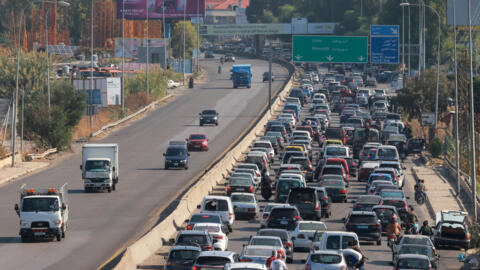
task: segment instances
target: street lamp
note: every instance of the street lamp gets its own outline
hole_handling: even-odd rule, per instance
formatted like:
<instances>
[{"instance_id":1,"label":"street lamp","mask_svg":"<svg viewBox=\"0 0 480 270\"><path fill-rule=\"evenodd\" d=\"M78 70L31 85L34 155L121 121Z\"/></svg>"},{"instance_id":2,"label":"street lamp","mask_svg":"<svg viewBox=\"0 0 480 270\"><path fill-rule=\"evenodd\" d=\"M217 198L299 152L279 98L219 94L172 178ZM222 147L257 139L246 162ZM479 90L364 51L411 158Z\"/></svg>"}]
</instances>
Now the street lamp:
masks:
<instances>
[{"instance_id":1,"label":"street lamp","mask_svg":"<svg viewBox=\"0 0 480 270\"><path fill-rule=\"evenodd\" d=\"M428 5L423 4L422 6L427 7L437 16L438 22L438 38L437 57L436 84L436 88L435 109L435 132L437 131L438 125L438 109L439 87L439 71L440 57L441 35L441 22L439 14L434 8ZM402 7L415 6L420 6L422 5L415 4L411 4L407 2L400 3L401 8Z\"/></svg>"},{"instance_id":2,"label":"street lamp","mask_svg":"<svg viewBox=\"0 0 480 270\"><path fill-rule=\"evenodd\" d=\"M48 15L49 11L48 8L45 14L45 25L46 45L46 53L47 73L47 90L48 106L49 110L51 105L50 98L50 79L49 74L50 76L49 65L49 53L48 48L49 44L48 31ZM56 1L40 1L38 0L34 2L36 3L40 2L44 3L49 4L56 4L61 6L68 7L70 6L70 3L63 1L54 2Z\"/></svg>"}]
</instances>

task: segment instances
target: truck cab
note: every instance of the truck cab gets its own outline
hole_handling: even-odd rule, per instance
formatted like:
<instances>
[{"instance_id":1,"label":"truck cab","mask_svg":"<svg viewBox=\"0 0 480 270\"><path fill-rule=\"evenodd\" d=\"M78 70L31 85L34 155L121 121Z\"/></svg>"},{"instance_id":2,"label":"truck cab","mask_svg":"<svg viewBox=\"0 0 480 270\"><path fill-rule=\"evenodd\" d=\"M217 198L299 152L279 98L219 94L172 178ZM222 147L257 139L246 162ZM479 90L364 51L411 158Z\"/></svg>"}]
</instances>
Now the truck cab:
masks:
<instances>
[{"instance_id":1,"label":"truck cab","mask_svg":"<svg viewBox=\"0 0 480 270\"><path fill-rule=\"evenodd\" d=\"M51 239L55 238L59 241L64 238L67 227L69 209L68 211L67 190L66 191L67 182L59 189L54 188L34 189L27 189L25 184L22 185L20 191L20 204L15 204L15 211L20 219L20 229L19 233L23 242L40 238L47 239Z\"/></svg>"},{"instance_id":2,"label":"truck cab","mask_svg":"<svg viewBox=\"0 0 480 270\"><path fill-rule=\"evenodd\" d=\"M249 88L251 88L251 77L252 79L251 65L249 64L244 64L242 65L233 65L232 68L232 74L233 88L235 88L243 86Z\"/></svg>"},{"instance_id":3,"label":"truck cab","mask_svg":"<svg viewBox=\"0 0 480 270\"><path fill-rule=\"evenodd\" d=\"M82 164L79 166L82 171L82 178L84 181L85 192L89 192L94 190L105 189L109 192L116 189L116 185L118 182L118 144L85 144L82 148Z\"/></svg>"}]
</instances>

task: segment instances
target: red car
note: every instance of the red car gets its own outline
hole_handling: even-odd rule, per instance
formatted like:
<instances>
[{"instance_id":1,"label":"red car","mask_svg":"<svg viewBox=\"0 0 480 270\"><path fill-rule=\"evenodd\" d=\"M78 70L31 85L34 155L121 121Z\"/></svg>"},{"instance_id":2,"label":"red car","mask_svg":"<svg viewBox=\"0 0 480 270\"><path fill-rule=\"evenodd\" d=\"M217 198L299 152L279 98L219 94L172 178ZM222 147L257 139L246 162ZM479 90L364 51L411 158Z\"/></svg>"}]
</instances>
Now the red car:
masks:
<instances>
[{"instance_id":1,"label":"red car","mask_svg":"<svg viewBox=\"0 0 480 270\"><path fill-rule=\"evenodd\" d=\"M187 147L189 151L199 150L202 151L208 151L209 147L209 141L206 136L205 134L191 134L187 140Z\"/></svg>"}]
</instances>

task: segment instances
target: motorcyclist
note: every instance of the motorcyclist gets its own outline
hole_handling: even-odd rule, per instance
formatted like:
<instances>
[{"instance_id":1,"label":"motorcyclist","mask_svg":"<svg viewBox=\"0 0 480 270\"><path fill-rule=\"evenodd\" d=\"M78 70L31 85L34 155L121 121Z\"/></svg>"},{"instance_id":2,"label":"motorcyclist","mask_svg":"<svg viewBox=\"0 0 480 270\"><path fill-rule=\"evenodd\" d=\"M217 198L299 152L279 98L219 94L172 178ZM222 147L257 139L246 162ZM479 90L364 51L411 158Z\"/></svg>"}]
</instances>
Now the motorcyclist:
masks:
<instances>
[{"instance_id":1,"label":"motorcyclist","mask_svg":"<svg viewBox=\"0 0 480 270\"><path fill-rule=\"evenodd\" d=\"M361 254L362 258L357 262L356 267L356 268L360 269L364 269L365 262L368 258L362 251L359 246L357 240L353 240L349 242L349 248Z\"/></svg>"},{"instance_id":2,"label":"motorcyclist","mask_svg":"<svg viewBox=\"0 0 480 270\"><path fill-rule=\"evenodd\" d=\"M395 241L400 237L401 233L401 227L397 220L398 218L395 216L393 216L390 220L386 227L386 233L387 237L391 237L389 236L393 235L395 236Z\"/></svg>"},{"instance_id":3,"label":"motorcyclist","mask_svg":"<svg viewBox=\"0 0 480 270\"><path fill-rule=\"evenodd\" d=\"M413 207L411 205L410 210L407 214L407 220L409 224L412 224L415 230L415 233L419 232L418 231L418 219L419 221L417 214L415 212Z\"/></svg>"},{"instance_id":4,"label":"motorcyclist","mask_svg":"<svg viewBox=\"0 0 480 270\"><path fill-rule=\"evenodd\" d=\"M428 224L428 220L424 220L426 221L423 221L423 224L419 231L420 234L422 235L431 236L433 235L433 231L431 227Z\"/></svg>"},{"instance_id":5,"label":"motorcyclist","mask_svg":"<svg viewBox=\"0 0 480 270\"><path fill-rule=\"evenodd\" d=\"M222 72L222 66L220 66L222 65L218 66L218 73L221 74Z\"/></svg>"},{"instance_id":6,"label":"motorcyclist","mask_svg":"<svg viewBox=\"0 0 480 270\"><path fill-rule=\"evenodd\" d=\"M272 194L272 182L270 178L266 173L262 178L261 183L261 194L263 198L267 201L268 201Z\"/></svg>"},{"instance_id":7,"label":"motorcyclist","mask_svg":"<svg viewBox=\"0 0 480 270\"><path fill-rule=\"evenodd\" d=\"M426 188L425 189L424 181L423 179L419 179L415 185L414 186L415 192L425 192Z\"/></svg>"}]
</instances>

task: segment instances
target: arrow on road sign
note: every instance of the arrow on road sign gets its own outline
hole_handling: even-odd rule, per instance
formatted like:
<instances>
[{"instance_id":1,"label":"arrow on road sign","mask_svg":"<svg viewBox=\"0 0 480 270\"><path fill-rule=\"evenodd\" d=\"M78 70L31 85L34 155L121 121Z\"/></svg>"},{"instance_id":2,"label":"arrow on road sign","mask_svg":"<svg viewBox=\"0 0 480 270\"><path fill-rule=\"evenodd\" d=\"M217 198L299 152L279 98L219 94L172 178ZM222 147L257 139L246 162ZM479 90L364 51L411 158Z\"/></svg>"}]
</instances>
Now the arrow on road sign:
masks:
<instances>
[{"instance_id":1,"label":"arrow on road sign","mask_svg":"<svg viewBox=\"0 0 480 270\"><path fill-rule=\"evenodd\" d=\"M329 55L325 58L329 61L331 61L335 58L333 56Z\"/></svg>"},{"instance_id":2,"label":"arrow on road sign","mask_svg":"<svg viewBox=\"0 0 480 270\"><path fill-rule=\"evenodd\" d=\"M298 53L295 57L297 61L298 60L302 59L302 55L301 57Z\"/></svg>"},{"instance_id":3,"label":"arrow on road sign","mask_svg":"<svg viewBox=\"0 0 480 270\"><path fill-rule=\"evenodd\" d=\"M392 34L397 35L398 33L398 29L391 27L393 28L390 28L392 32Z\"/></svg>"},{"instance_id":4,"label":"arrow on road sign","mask_svg":"<svg viewBox=\"0 0 480 270\"><path fill-rule=\"evenodd\" d=\"M362 56L361 56L357 58L359 61L363 61L365 58Z\"/></svg>"}]
</instances>

